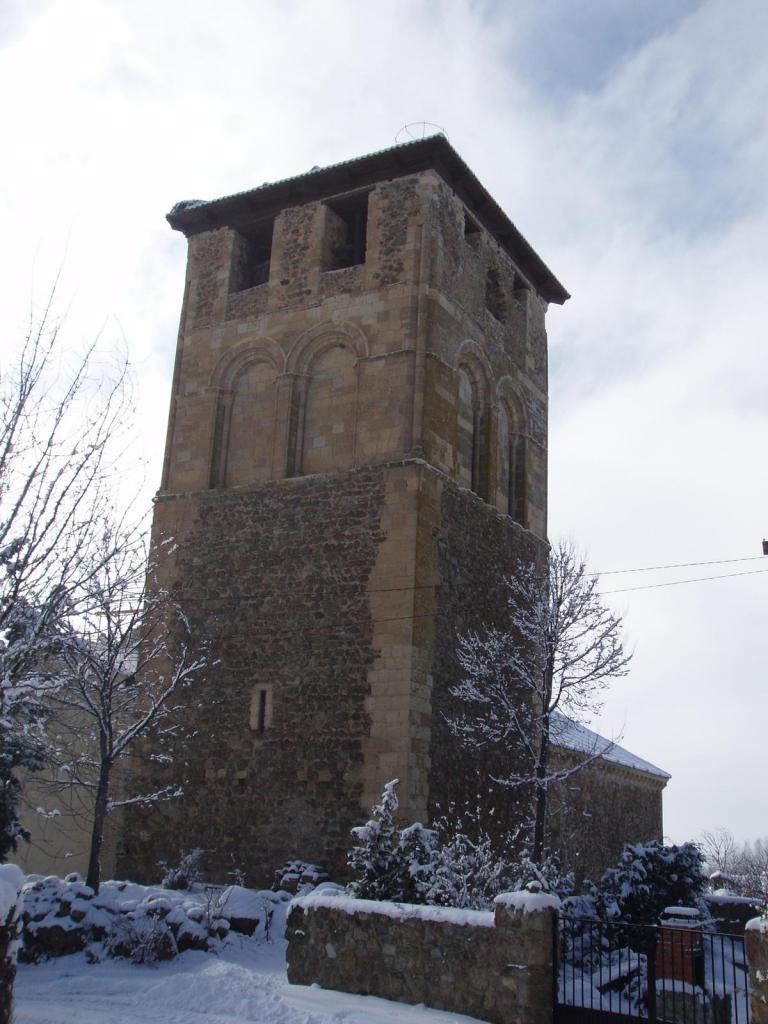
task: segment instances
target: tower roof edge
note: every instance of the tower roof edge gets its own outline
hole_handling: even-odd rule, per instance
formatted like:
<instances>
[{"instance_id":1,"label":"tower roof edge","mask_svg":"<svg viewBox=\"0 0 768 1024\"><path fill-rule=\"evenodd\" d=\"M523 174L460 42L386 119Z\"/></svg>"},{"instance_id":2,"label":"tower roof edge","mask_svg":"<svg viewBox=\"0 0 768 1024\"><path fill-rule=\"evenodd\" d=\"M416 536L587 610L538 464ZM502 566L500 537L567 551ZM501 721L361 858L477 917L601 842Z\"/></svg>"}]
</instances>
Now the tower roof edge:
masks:
<instances>
[{"instance_id":1,"label":"tower roof edge","mask_svg":"<svg viewBox=\"0 0 768 1024\"><path fill-rule=\"evenodd\" d=\"M177 203L167 215L171 227L189 237L204 231L226 226L235 227L274 214L282 208L324 198L345 191L372 186L379 182L431 169L435 171L455 192L481 224L496 238L546 301L562 304L571 296L443 135L439 134L389 148L275 182L267 182L256 188L208 201L193 200Z\"/></svg>"}]
</instances>

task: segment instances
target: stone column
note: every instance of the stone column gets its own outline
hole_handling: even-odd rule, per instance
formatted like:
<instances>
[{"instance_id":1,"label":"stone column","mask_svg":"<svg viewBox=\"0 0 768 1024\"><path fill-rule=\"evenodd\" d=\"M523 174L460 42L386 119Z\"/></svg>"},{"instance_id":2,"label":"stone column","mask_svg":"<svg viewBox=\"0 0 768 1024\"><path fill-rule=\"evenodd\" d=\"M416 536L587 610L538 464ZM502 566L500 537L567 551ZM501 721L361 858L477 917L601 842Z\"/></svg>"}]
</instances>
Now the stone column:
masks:
<instances>
[{"instance_id":1,"label":"stone column","mask_svg":"<svg viewBox=\"0 0 768 1024\"><path fill-rule=\"evenodd\" d=\"M503 1019L511 1024L552 1024L554 1013L554 952L559 918L560 900L555 896L535 891L536 883L530 883L530 890L502 894L495 899L495 927L498 932L498 945L505 953L505 963L499 979L497 1010Z\"/></svg>"},{"instance_id":2,"label":"stone column","mask_svg":"<svg viewBox=\"0 0 768 1024\"><path fill-rule=\"evenodd\" d=\"M745 926L745 948L752 992L751 997L751 1024L768 1024L768 918L761 917L750 920Z\"/></svg>"}]
</instances>

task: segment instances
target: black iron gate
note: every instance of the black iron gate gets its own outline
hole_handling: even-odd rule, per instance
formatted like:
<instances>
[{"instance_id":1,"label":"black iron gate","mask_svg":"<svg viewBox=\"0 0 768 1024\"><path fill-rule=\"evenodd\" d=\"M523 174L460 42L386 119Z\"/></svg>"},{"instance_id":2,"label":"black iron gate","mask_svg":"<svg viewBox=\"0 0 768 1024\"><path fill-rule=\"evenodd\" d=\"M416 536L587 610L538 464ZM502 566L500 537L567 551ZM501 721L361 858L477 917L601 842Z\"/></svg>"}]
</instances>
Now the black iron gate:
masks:
<instances>
[{"instance_id":1,"label":"black iron gate","mask_svg":"<svg viewBox=\"0 0 768 1024\"><path fill-rule=\"evenodd\" d=\"M598 922L562 915L555 967L555 1024L636 1024L640 1019L651 1024L750 1024L748 973L742 937L669 925L651 926Z\"/></svg>"}]
</instances>

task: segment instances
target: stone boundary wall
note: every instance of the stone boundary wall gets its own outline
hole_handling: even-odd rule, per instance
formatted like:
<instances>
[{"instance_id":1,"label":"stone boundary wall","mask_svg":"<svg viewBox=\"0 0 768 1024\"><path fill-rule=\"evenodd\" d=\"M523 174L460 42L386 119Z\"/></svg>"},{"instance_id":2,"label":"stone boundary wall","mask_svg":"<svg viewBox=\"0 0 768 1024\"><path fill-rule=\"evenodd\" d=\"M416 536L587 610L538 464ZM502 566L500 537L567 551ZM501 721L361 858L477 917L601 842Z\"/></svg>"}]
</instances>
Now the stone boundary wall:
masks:
<instances>
[{"instance_id":1,"label":"stone boundary wall","mask_svg":"<svg viewBox=\"0 0 768 1024\"><path fill-rule=\"evenodd\" d=\"M746 925L753 918L760 915L763 908L763 903L759 898L741 897L736 895L723 893L704 894L704 899L711 915L716 925L717 931L724 934L739 935L744 934Z\"/></svg>"},{"instance_id":2,"label":"stone boundary wall","mask_svg":"<svg viewBox=\"0 0 768 1024\"><path fill-rule=\"evenodd\" d=\"M19 928L20 902L20 892L23 881L22 871L15 864L0 864L0 1024L10 1024L12 1012L12 995L16 969Z\"/></svg>"},{"instance_id":3,"label":"stone boundary wall","mask_svg":"<svg viewBox=\"0 0 768 1024\"><path fill-rule=\"evenodd\" d=\"M748 921L745 930L745 948L751 987L751 1024L768 1024L768 918L759 917Z\"/></svg>"},{"instance_id":4,"label":"stone boundary wall","mask_svg":"<svg viewBox=\"0 0 768 1024\"><path fill-rule=\"evenodd\" d=\"M559 902L554 896L527 892L503 894L496 899L494 912L487 912L359 900L320 891L293 902L288 919L288 980L294 984L317 984L330 989L375 996L465 1014L500 1024L551 1024L553 1017L553 949Z\"/></svg>"}]
</instances>

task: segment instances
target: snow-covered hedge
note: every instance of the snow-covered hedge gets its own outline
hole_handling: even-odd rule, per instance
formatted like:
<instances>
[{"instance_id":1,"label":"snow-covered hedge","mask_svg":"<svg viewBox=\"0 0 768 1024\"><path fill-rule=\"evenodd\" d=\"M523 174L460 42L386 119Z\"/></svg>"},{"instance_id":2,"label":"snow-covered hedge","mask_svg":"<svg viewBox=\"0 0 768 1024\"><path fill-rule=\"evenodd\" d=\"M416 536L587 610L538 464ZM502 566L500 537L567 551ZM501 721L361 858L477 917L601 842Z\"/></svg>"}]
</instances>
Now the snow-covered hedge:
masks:
<instances>
[{"instance_id":1,"label":"snow-covered hedge","mask_svg":"<svg viewBox=\"0 0 768 1024\"><path fill-rule=\"evenodd\" d=\"M284 892L256 891L239 886L219 887L196 886L193 891L177 891L125 882L105 882L97 895L75 874L66 878L30 876L22 889L22 942L19 957L27 963L84 950L88 959L95 962L107 957L125 957L137 962L151 962L170 958L186 950L217 951L233 932L249 936L268 938L274 915L283 916L291 895Z\"/></svg>"}]
</instances>

